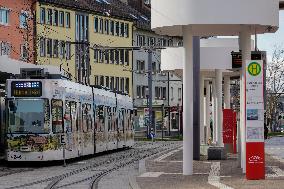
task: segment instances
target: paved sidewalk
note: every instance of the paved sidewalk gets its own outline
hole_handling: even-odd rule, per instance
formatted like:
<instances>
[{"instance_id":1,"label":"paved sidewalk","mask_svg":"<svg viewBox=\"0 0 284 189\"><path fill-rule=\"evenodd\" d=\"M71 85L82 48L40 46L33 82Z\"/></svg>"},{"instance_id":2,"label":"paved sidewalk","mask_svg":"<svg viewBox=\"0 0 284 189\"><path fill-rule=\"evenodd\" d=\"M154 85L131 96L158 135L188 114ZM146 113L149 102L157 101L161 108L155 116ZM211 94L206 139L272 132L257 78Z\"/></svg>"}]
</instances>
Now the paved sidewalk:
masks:
<instances>
[{"instance_id":1,"label":"paved sidewalk","mask_svg":"<svg viewBox=\"0 0 284 189\"><path fill-rule=\"evenodd\" d=\"M191 188L198 189L216 188L227 189L237 189L241 188L248 189L279 189L284 188L284 163L267 154L266 157L266 180L254 181L250 181L246 180L245 176L242 172L241 168L238 168L237 157L236 155L229 155L228 160L214 161L208 161L206 157L202 157L200 161L194 161L193 168L194 175L190 176L182 176L182 149L174 151L176 153L171 153L155 159L147 160L146 159L144 171L135 179L141 189L187 189Z\"/></svg>"}]
</instances>

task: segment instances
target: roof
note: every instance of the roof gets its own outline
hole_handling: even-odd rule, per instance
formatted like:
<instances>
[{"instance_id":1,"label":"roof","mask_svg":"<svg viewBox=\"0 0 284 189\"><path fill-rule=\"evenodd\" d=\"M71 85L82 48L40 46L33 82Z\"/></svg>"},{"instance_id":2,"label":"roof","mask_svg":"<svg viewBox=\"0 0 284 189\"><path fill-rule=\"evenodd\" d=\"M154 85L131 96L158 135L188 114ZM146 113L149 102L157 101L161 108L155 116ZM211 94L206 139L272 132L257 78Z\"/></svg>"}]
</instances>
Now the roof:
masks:
<instances>
[{"instance_id":1,"label":"roof","mask_svg":"<svg viewBox=\"0 0 284 189\"><path fill-rule=\"evenodd\" d=\"M151 30L149 14L148 16L144 15L130 6L118 0L71 0L73 1L67 0L39 0L37 1L41 3L52 4L67 8L76 9L80 9L83 11L95 12L104 15L112 17L116 17L133 21L135 25L139 28L144 29Z\"/></svg>"}]
</instances>

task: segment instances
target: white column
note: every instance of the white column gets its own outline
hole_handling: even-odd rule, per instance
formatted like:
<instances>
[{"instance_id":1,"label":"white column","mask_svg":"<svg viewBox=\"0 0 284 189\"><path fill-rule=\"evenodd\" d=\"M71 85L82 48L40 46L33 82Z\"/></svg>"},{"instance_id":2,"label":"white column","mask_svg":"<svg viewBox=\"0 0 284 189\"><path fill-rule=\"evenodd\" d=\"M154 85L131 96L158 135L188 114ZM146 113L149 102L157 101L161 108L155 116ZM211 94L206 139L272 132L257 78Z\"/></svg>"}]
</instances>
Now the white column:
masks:
<instances>
[{"instance_id":1,"label":"white column","mask_svg":"<svg viewBox=\"0 0 284 189\"><path fill-rule=\"evenodd\" d=\"M242 160L241 162L243 170L243 173L246 173L246 125L245 118L246 120L245 100L245 78L246 68L245 63L246 65L246 60L250 60L251 58L251 38L250 27L246 26L242 26L242 30L240 33L240 40L239 38L240 46L240 50L242 50L242 69L240 79L241 77L241 83L240 102L240 124L241 144L241 154Z\"/></svg>"},{"instance_id":2,"label":"white column","mask_svg":"<svg viewBox=\"0 0 284 189\"><path fill-rule=\"evenodd\" d=\"M183 109L184 107L183 114L183 175L192 175L193 173L193 43L192 28L189 26L184 26L183 29L183 40L185 52L184 60L183 79Z\"/></svg>"},{"instance_id":3,"label":"white column","mask_svg":"<svg viewBox=\"0 0 284 189\"><path fill-rule=\"evenodd\" d=\"M212 86L211 84L212 88L212 110L213 126L213 140L212 140L215 144L216 142L216 86L215 77L212 81Z\"/></svg>"},{"instance_id":4,"label":"white column","mask_svg":"<svg viewBox=\"0 0 284 189\"><path fill-rule=\"evenodd\" d=\"M217 111L216 120L216 124L217 139L216 141L218 146L224 146L223 141L223 128L222 124L223 118L222 101L222 70L217 69L215 72L216 82L216 113Z\"/></svg>"},{"instance_id":5,"label":"white column","mask_svg":"<svg viewBox=\"0 0 284 189\"><path fill-rule=\"evenodd\" d=\"M224 107L225 109L229 109L231 108L230 103L230 78L229 76L225 76L224 79Z\"/></svg>"},{"instance_id":6,"label":"white column","mask_svg":"<svg viewBox=\"0 0 284 189\"><path fill-rule=\"evenodd\" d=\"M211 136L210 123L210 95L211 91L210 90L210 86L209 81L205 81L206 93L206 141L205 141L206 143Z\"/></svg>"},{"instance_id":7,"label":"white column","mask_svg":"<svg viewBox=\"0 0 284 189\"><path fill-rule=\"evenodd\" d=\"M205 140L204 125L204 76L201 72L200 75L200 144L205 144Z\"/></svg>"}]
</instances>

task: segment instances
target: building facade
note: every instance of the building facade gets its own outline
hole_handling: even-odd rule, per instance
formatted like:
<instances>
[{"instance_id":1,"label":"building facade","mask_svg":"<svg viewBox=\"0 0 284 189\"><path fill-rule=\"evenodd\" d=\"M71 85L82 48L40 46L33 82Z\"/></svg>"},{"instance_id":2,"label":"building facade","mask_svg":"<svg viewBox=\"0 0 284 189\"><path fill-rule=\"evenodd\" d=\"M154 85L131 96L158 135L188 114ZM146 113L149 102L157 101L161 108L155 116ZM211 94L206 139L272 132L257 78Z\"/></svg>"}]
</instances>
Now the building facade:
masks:
<instances>
[{"instance_id":1,"label":"building facade","mask_svg":"<svg viewBox=\"0 0 284 189\"><path fill-rule=\"evenodd\" d=\"M33 16L34 18L33 11L33 0L1 0L0 5L0 56L9 56L10 58L27 62L33 62L34 56L34 52L33 47L34 43L33 40L34 32L33 27L34 29Z\"/></svg>"},{"instance_id":2,"label":"building facade","mask_svg":"<svg viewBox=\"0 0 284 189\"><path fill-rule=\"evenodd\" d=\"M85 0L71 1L62 0L55 2L51 0L39 0L36 4L36 31L37 57L36 62L39 64L45 64L57 66L66 73L65 76L70 79L77 82L88 85L98 85L109 88L113 90L125 93L132 95L132 55L131 51L122 48L132 47L132 31L133 23L129 15L124 14L120 8L121 2L112 0L104 1L99 1L93 0L88 2ZM114 49L105 49L105 47L110 47Z\"/></svg>"}]
</instances>

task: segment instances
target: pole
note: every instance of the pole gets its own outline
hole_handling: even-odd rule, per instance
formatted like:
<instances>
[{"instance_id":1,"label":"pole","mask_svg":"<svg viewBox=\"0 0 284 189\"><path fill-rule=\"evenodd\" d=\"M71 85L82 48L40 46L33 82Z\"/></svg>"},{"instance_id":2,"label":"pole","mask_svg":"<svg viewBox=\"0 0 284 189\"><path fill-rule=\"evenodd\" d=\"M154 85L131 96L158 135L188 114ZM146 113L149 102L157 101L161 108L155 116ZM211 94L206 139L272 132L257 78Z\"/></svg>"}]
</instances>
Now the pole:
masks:
<instances>
[{"instance_id":1,"label":"pole","mask_svg":"<svg viewBox=\"0 0 284 189\"><path fill-rule=\"evenodd\" d=\"M63 167L66 167L66 157L65 152L66 148L66 144L63 144L63 164L64 162Z\"/></svg>"},{"instance_id":2,"label":"pole","mask_svg":"<svg viewBox=\"0 0 284 189\"><path fill-rule=\"evenodd\" d=\"M206 141L204 142L208 142L209 138L211 138L210 120L210 86L209 81L205 81L206 91Z\"/></svg>"},{"instance_id":3,"label":"pole","mask_svg":"<svg viewBox=\"0 0 284 189\"><path fill-rule=\"evenodd\" d=\"M245 84L246 64L246 60L250 60L251 58L251 40L250 27L246 26L241 26L243 27L241 32L240 33L240 45L239 45L242 52L242 64L241 77L240 75L241 80L241 84L240 101L240 120L241 148L241 154L243 173L246 173L246 120L246 111L245 100L246 102L245 95Z\"/></svg>"},{"instance_id":4,"label":"pole","mask_svg":"<svg viewBox=\"0 0 284 189\"><path fill-rule=\"evenodd\" d=\"M193 43L192 28L189 26L183 26L183 34L184 50L185 48L184 54L185 54L184 58L183 81L184 82L183 87L183 94L184 98L183 103L184 110L183 123L183 175L192 175L193 173Z\"/></svg>"},{"instance_id":5,"label":"pole","mask_svg":"<svg viewBox=\"0 0 284 189\"><path fill-rule=\"evenodd\" d=\"M216 141L218 146L224 146L223 141L223 132L222 117L223 119L222 113L223 115L222 108L222 71L218 69L217 69L215 73L216 75L216 108L217 106L216 111Z\"/></svg>"},{"instance_id":6,"label":"pole","mask_svg":"<svg viewBox=\"0 0 284 189\"><path fill-rule=\"evenodd\" d=\"M152 95L152 51L150 48L148 51L148 83L149 95L148 93L149 99L149 127L151 130L152 128L155 134L156 132L155 126L153 126L152 119L152 108L153 110L152 103L152 98L153 100Z\"/></svg>"},{"instance_id":7,"label":"pole","mask_svg":"<svg viewBox=\"0 0 284 189\"><path fill-rule=\"evenodd\" d=\"M204 127L205 129L204 124L205 126L204 121L204 76L201 72L200 74L200 135L201 141L200 139L201 144L205 144L205 136Z\"/></svg>"},{"instance_id":8,"label":"pole","mask_svg":"<svg viewBox=\"0 0 284 189\"><path fill-rule=\"evenodd\" d=\"M193 90L193 110L194 108L193 115L193 134L194 132L193 139L193 159L196 160L200 160L200 94L200 82L199 84L200 76L200 40L199 36L194 36L193 39Z\"/></svg>"}]
</instances>

